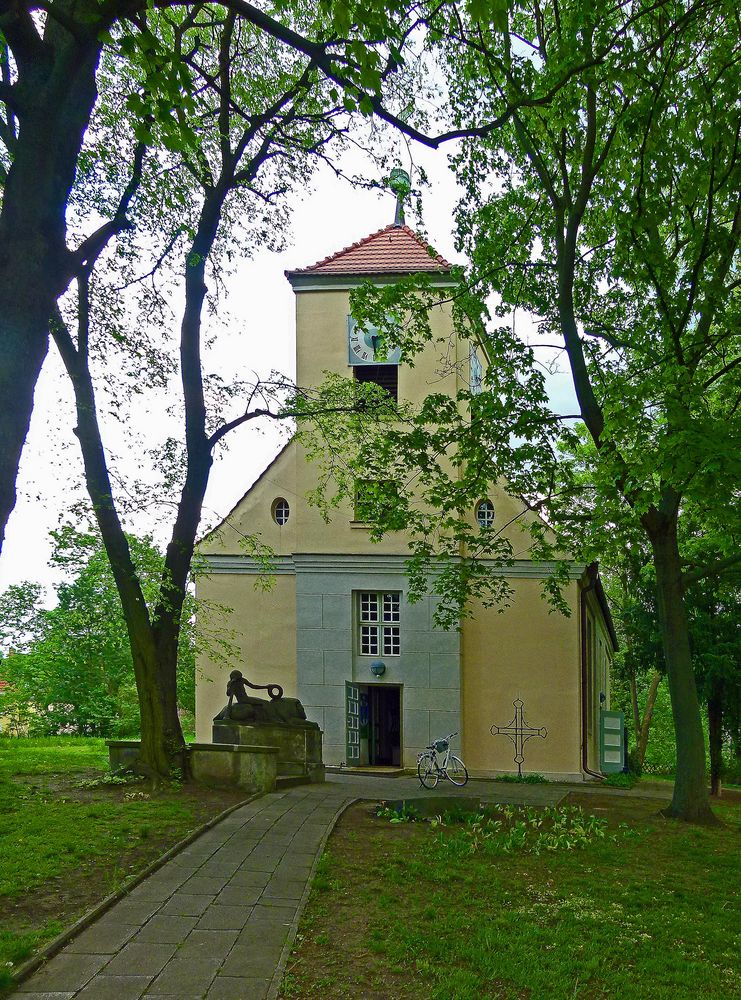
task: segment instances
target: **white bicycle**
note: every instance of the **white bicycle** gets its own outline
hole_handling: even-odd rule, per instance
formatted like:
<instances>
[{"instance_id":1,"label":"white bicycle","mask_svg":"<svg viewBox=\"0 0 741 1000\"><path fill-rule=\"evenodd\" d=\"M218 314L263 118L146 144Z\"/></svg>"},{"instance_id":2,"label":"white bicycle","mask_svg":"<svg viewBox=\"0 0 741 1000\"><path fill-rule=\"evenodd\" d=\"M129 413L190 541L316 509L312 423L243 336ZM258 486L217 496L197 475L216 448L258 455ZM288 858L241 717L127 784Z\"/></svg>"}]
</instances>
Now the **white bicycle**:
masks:
<instances>
[{"instance_id":1,"label":"white bicycle","mask_svg":"<svg viewBox=\"0 0 741 1000\"><path fill-rule=\"evenodd\" d=\"M446 739L433 741L418 757L417 772L421 785L427 788L435 788L441 778L446 778L455 785L461 787L467 783L469 777L466 767L461 759L451 753L450 744L453 738L459 733L451 733Z\"/></svg>"}]
</instances>

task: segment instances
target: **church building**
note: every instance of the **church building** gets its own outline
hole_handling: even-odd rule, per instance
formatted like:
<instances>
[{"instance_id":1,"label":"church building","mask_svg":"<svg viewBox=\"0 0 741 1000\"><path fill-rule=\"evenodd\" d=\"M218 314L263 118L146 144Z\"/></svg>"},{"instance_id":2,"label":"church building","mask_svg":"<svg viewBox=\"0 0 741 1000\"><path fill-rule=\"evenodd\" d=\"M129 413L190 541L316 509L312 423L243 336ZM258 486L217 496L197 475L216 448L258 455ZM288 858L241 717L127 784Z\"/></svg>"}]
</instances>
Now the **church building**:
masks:
<instances>
[{"instance_id":1,"label":"church building","mask_svg":"<svg viewBox=\"0 0 741 1000\"><path fill-rule=\"evenodd\" d=\"M329 524L304 498L317 483L316 472L295 440L285 446L229 514L198 546L207 569L197 579L197 596L233 610L230 621L242 653L237 666L253 684L281 684L287 696L300 698L308 718L322 728L324 764L349 767L414 768L417 754L431 742L457 732L453 745L474 776L537 772L551 779L580 780L623 768L622 715L610 710L610 663L618 644L596 567L573 566L565 594L571 617L550 611L540 589L549 567L529 560L528 536L520 526L523 502L497 487L477 502L470 515L483 527L504 528L518 557L505 571L514 593L505 611L475 605L458 630L445 631L434 624L435 596L408 603L405 569L407 538L395 531L376 544L351 504L338 510ZM297 382L301 387L321 384L326 370L381 385L397 399L418 403L432 391L452 394L477 382L487 362L485 343L475 346L454 336L449 304L435 307L430 317L433 339L408 367L397 350L375 358L373 337L358 331L350 311L349 293L362 282L387 283L424 271L433 286L451 286L450 265L400 220L309 267L285 272L295 294ZM196 673L196 739L210 742L212 719L223 706L227 669L200 656ZM266 591L254 584L264 569L239 546L241 537L255 533L275 551L273 588ZM444 348L448 362L443 372L439 356Z\"/></svg>"}]
</instances>

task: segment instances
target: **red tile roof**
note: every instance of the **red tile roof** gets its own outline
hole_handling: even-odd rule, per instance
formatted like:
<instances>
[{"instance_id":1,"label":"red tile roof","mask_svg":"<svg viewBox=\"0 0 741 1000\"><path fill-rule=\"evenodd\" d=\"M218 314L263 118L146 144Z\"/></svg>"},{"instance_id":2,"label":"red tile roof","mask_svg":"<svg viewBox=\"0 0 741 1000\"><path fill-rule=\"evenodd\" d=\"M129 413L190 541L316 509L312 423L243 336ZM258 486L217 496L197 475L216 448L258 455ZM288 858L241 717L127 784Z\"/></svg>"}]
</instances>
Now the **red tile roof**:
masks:
<instances>
[{"instance_id":1,"label":"red tile roof","mask_svg":"<svg viewBox=\"0 0 741 1000\"><path fill-rule=\"evenodd\" d=\"M377 274L431 272L447 271L452 267L443 257L435 253L423 239L409 227L391 225L308 267L285 272L288 277L295 275L324 274L344 275L349 274Z\"/></svg>"}]
</instances>

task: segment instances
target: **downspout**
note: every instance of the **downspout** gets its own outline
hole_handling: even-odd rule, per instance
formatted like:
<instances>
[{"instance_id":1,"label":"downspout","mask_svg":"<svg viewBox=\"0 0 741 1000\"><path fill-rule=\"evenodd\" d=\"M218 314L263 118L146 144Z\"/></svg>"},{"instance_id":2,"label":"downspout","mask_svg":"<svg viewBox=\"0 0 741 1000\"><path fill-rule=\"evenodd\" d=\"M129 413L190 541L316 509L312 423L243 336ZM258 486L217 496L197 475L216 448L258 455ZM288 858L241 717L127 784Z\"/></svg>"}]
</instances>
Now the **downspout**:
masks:
<instances>
[{"instance_id":1,"label":"downspout","mask_svg":"<svg viewBox=\"0 0 741 1000\"><path fill-rule=\"evenodd\" d=\"M582 588L580 595L581 661L581 721L582 739L581 743L582 759L582 770L587 774L603 781L605 776L588 768L588 755L587 736L588 732L587 677L587 655L586 640L587 608L587 596L589 592L595 589L597 580L597 563L595 562L587 566L588 585Z\"/></svg>"}]
</instances>

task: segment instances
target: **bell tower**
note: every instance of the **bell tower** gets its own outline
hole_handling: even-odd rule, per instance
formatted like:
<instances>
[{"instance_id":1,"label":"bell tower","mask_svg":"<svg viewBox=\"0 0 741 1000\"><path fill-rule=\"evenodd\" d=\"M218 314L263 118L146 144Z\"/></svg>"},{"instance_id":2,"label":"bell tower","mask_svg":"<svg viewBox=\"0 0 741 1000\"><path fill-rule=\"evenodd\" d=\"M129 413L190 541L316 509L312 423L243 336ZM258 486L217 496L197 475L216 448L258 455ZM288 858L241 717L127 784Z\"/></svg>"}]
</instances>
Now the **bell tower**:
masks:
<instances>
[{"instance_id":1,"label":"bell tower","mask_svg":"<svg viewBox=\"0 0 741 1000\"><path fill-rule=\"evenodd\" d=\"M457 388L456 369L464 359L467 379L468 345L455 341L449 305L436 306L430 316L433 341L415 360L415 367L405 366L398 349L381 351L377 330L360 331L350 309L350 292L368 280L377 285L391 284L408 275L423 273L435 288L453 287L450 264L430 248L423 238L403 223L403 211L399 197L395 222L311 266L285 272L296 294L296 359L297 381L300 386L320 385L325 371L355 377L358 381L375 382L400 400L418 401L431 391L447 391L455 394ZM457 357L462 351L466 359Z\"/></svg>"}]
</instances>

